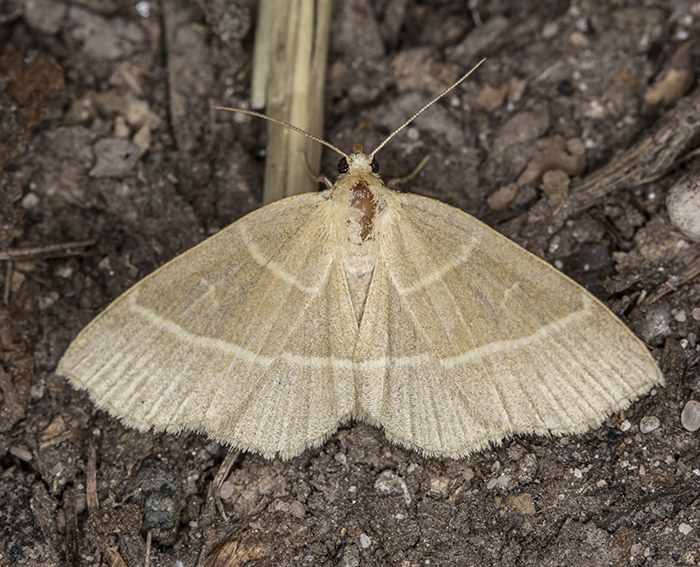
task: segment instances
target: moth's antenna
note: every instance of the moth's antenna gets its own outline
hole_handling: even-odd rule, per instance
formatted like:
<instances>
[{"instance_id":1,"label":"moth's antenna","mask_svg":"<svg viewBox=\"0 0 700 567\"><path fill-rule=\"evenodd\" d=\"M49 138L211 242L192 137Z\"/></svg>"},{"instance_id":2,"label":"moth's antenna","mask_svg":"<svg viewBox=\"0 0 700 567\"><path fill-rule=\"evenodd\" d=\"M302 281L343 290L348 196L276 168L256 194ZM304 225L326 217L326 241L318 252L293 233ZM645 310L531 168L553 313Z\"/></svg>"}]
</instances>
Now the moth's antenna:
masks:
<instances>
[{"instance_id":1,"label":"moth's antenna","mask_svg":"<svg viewBox=\"0 0 700 567\"><path fill-rule=\"evenodd\" d=\"M300 133L309 138L329 148L347 159L350 159L348 155L332 144L291 124L279 119L274 118L264 114L246 109L213 105L212 108L220 110L245 114L260 118L286 127Z\"/></svg>"},{"instance_id":2,"label":"moth's antenna","mask_svg":"<svg viewBox=\"0 0 700 567\"><path fill-rule=\"evenodd\" d=\"M394 137L432 105L441 98L450 92L471 75L485 60L485 57L475 65L475 66L450 86L427 103L412 116L396 129L367 156L370 160Z\"/></svg>"},{"instance_id":3,"label":"moth's antenna","mask_svg":"<svg viewBox=\"0 0 700 567\"><path fill-rule=\"evenodd\" d=\"M349 159L348 155L332 144L289 123L258 112L236 107L230 107L215 105L211 106L215 109L240 113L256 117L284 126L305 136L327 147L343 157ZM450 86L427 103L400 126L396 129L367 156L371 159L394 137L426 110L441 98L450 92L471 75L485 60L485 58L480 61L471 69Z\"/></svg>"}]
</instances>

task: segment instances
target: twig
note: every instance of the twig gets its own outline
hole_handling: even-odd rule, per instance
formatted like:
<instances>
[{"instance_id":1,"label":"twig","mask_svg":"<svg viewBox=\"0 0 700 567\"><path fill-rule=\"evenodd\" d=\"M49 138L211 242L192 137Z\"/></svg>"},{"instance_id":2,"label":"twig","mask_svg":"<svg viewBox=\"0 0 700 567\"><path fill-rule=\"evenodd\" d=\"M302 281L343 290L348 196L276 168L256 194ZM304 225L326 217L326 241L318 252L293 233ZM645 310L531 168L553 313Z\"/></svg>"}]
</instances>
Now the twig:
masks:
<instances>
[{"instance_id":1,"label":"twig","mask_svg":"<svg viewBox=\"0 0 700 567\"><path fill-rule=\"evenodd\" d=\"M3 294L3 300L5 305L9 305L11 293L11 283L14 267L14 262L19 261L26 261L37 259L76 256L84 254L84 248L94 245L96 241L94 239L86 240L22 249L13 249L6 251L0 251L0 261L7 261Z\"/></svg>"},{"instance_id":2,"label":"twig","mask_svg":"<svg viewBox=\"0 0 700 567\"><path fill-rule=\"evenodd\" d=\"M700 275L700 255L690 263L680 275L668 280L659 286L641 302L641 306L648 306L654 303L666 295L676 290L681 286L689 282Z\"/></svg>"},{"instance_id":3,"label":"twig","mask_svg":"<svg viewBox=\"0 0 700 567\"><path fill-rule=\"evenodd\" d=\"M96 471L96 462L97 458L95 445L90 441L88 456L86 476L86 492L88 513L92 515L99 510L99 501L97 492Z\"/></svg>"},{"instance_id":4,"label":"twig","mask_svg":"<svg viewBox=\"0 0 700 567\"><path fill-rule=\"evenodd\" d=\"M97 240L91 239L89 240L77 241L43 246L23 249L13 249L6 251L0 251L0 261L15 261L30 260L38 258L43 258L64 257L84 254L84 250L76 250L80 248L85 248L94 245Z\"/></svg>"},{"instance_id":5,"label":"twig","mask_svg":"<svg viewBox=\"0 0 700 567\"><path fill-rule=\"evenodd\" d=\"M220 498L220 490L222 485L228 476L232 468L239 456L239 452L227 453L227 454L212 482L209 492L208 498L213 500L214 505L224 521L226 521L227 517Z\"/></svg>"},{"instance_id":6,"label":"twig","mask_svg":"<svg viewBox=\"0 0 700 567\"><path fill-rule=\"evenodd\" d=\"M146 549L145 554L144 567L150 567L150 561L152 542L152 534L150 529L147 533L146 544Z\"/></svg>"},{"instance_id":7,"label":"twig","mask_svg":"<svg viewBox=\"0 0 700 567\"><path fill-rule=\"evenodd\" d=\"M9 305L11 290L11 281L13 273L13 262L10 260L8 260L6 265L5 282L3 294L3 301L5 305Z\"/></svg>"},{"instance_id":8,"label":"twig","mask_svg":"<svg viewBox=\"0 0 700 567\"><path fill-rule=\"evenodd\" d=\"M252 96L254 106L259 107L266 103L266 114L292 124L316 136L323 136L324 90L332 2L321 2L261 0L255 43ZM292 194L310 192L316 187L306 175L300 155L304 154L316 172L320 167L321 146L293 133L271 124L268 130L267 154L263 198L265 204Z\"/></svg>"},{"instance_id":9,"label":"twig","mask_svg":"<svg viewBox=\"0 0 700 567\"><path fill-rule=\"evenodd\" d=\"M65 491L63 499L63 508L66 525L65 547L66 563L70 565L79 565L79 543L77 515L75 507L75 496L72 488L70 488Z\"/></svg>"}]
</instances>

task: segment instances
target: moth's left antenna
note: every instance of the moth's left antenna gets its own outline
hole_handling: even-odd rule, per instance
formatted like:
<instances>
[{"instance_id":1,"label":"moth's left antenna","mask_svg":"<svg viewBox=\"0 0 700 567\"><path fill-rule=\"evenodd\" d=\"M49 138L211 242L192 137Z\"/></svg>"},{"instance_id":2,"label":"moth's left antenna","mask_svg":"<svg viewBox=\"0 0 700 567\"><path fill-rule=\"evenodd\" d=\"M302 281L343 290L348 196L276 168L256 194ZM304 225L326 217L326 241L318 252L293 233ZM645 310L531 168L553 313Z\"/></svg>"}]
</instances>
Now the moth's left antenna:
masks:
<instances>
[{"instance_id":1,"label":"moth's left antenna","mask_svg":"<svg viewBox=\"0 0 700 567\"><path fill-rule=\"evenodd\" d=\"M245 114L256 117L284 126L305 136L329 148L349 160L349 156L334 145L300 128L282 120L271 117L262 113L242 108L221 106L217 105L212 105L212 108L220 110Z\"/></svg>"}]
</instances>

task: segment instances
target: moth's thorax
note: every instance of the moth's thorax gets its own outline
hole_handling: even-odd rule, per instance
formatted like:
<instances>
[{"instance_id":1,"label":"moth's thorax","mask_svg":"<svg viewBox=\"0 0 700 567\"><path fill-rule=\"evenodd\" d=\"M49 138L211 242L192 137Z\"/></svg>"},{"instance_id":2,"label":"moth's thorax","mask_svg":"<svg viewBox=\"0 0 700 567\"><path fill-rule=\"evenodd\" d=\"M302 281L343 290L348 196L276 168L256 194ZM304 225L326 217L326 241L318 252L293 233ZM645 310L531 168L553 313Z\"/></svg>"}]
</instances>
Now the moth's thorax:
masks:
<instances>
[{"instance_id":1,"label":"moth's thorax","mask_svg":"<svg viewBox=\"0 0 700 567\"><path fill-rule=\"evenodd\" d=\"M360 180L350 189L351 201L351 206L355 209L360 212L359 224L360 226L360 237L362 241L366 240L372 232L373 228L376 205L374 196L365 181Z\"/></svg>"},{"instance_id":2,"label":"moth's thorax","mask_svg":"<svg viewBox=\"0 0 700 567\"><path fill-rule=\"evenodd\" d=\"M330 213L332 217L329 227L333 238L364 248L370 248L387 220L387 207L392 191L387 189L377 174L372 171L372 157L364 154L359 146L355 146L346 159L347 171L339 176L329 195L332 205Z\"/></svg>"}]
</instances>

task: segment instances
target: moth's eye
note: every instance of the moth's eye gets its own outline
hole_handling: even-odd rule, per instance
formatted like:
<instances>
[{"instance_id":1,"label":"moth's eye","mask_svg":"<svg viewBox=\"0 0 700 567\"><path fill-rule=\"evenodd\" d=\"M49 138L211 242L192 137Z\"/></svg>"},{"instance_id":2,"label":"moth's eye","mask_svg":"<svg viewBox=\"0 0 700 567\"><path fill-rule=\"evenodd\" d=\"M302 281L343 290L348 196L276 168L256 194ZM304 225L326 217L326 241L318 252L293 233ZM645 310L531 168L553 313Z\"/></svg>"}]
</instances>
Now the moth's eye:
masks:
<instances>
[{"instance_id":1,"label":"moth's eye","mask_svg":"<svg viewBox=\"0 0 700 567\"><path fill-rule=\"evenodd\" d=\"M370 163L371 171L376 174L379 170L379 163L376 158L373 158L371 164Z\"/></svg>"},{"instance_id":2,"label":"moth's eye","mask_svg":"<svg viewBox=\"0 0 700 567\"><path fill-rule=\"evenodd\" d=\"M344 174L348 172L349 168L347 161L345 157L344 157L339 160L337 168L340 174Z\"/></svg>"}]
</instances>

